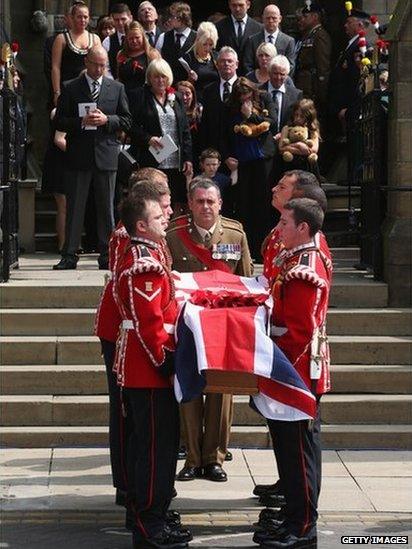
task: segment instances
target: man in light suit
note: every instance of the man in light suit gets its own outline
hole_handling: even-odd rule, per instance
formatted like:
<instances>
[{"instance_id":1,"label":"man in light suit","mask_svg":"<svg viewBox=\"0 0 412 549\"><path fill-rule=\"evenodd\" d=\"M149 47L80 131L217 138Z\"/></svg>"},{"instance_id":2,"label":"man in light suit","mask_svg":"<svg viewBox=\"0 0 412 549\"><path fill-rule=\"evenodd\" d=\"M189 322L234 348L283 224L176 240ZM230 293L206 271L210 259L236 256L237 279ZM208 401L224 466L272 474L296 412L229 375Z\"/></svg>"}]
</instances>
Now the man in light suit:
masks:
<instances>
[{"instance_id":1,"label":"man in light suit","mask_svg":"<svg viewBox=\"0 0 412 549\"><path fill-rule=\"evenodd\" d=\"M89 187L92 179L96 204L99 259L99 268L106 269L108 265L108 240L114 225L113 204L116 174L120 142L117 138L117 132L127 130L131 124L131 117L124 88L122 84L104 76L107 63L107 52L102 46L93 46L85 58L86 72L73 80L65 83L57 106L56 119L56 128L67 133L66 166L67 212L65 238L61 261L52 268L56 270L75 269L78 261L77 252L80 242ZM97 103L97 108L80 117L82 104Z\"/></svg>"},{"instance_id":2,"label":"man in light suit","mask_svg":"<svg viewBox=\"0 0 412 549\"><path fill-rule=\"evenodd\" d=\"M284 55L288 58L290 65L290 73L293 74L295 65L295 42L294 38L282 32L279 28L282 18L281 12L277 6L273 4L269 4L265 8L262 15L263 28L257 33L249 37L245 44L243 55L243 72L246 74L257 67L256 55L256 51L259 45L264 42L271 43L275 46L278 54Z\"/></svg>"},{"instance_id":3,"label":"man in light suit","mask_svg":"<svg viewBox=\"0 0 412 549\"><path fill-rule=\"evenodd\" d=\"M230 46L237 52L241 68L243 65L243 54L246 42L250 36L257 33L262 29L262 25L248 16L247 12L250 7L250 0L228 0L229 7L231 14L219 21L216 25L219 37L217 45L218 50L224 46Z\"/></svg>"}]
</instances>

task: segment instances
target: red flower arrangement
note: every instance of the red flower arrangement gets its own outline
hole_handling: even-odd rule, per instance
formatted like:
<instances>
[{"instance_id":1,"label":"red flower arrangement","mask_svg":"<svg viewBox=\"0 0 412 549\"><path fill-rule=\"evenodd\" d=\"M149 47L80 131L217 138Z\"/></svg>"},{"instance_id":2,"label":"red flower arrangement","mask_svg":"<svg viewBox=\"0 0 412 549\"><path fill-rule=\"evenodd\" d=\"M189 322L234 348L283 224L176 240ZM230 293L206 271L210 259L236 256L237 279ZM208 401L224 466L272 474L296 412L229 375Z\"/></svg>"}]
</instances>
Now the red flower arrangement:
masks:
<instances>
[{"instance_id":1,"label":"red flower arrangement","mask_svg":"<svg viewBox=\"0 0 412 549\"><path fill-rule=\"evenodd\" d=\"M196 305L211 309L220 308L230 308L256 306L263 305L268 298L267 294L251 294L247 293L223 291L218 294L209 290L198 290L193 292L190 298L190 302Z\"/></svg>"},{"instance_id":2,"label":"red flower arrangement","mask_svg":"<svg viewBox=\"0 0 412 549\"><path fill-rule=\"evenodd\" d=\"M20 49L20 45L17 41L13 41L10 46L13 53L18 53Z\"/></svg>"}]
</instances>

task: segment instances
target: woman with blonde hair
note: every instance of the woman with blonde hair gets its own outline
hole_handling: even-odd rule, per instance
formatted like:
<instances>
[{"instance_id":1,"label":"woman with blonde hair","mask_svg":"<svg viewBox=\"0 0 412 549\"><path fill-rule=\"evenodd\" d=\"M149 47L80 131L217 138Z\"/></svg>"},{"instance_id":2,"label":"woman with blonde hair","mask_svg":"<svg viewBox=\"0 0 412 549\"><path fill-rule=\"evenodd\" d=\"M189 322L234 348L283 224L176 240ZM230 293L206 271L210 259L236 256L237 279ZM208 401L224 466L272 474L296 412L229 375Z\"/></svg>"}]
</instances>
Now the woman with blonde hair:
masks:
<instances>
[{"instance_id":1,"label":"woman with blonde hair","mask_svg":"<svg viewBox=\"0 0 412 549\"><path fill-rule=\"evenodd\" d=\"M119 52L117 56L117 74L119 81L123 83L127 94L132 89L143 86L145 81L147 67L152 60L160 58L160 54L155 48L151 46L148 40L143 28L140 23L133 21L128 27L126 31L123 48Z\"/></svg>"},{"instance_id":2,"label":"woman with blonde hair","mask_svg":"<svg viewBox=\"0 0 412 549\"><path fill-rule=\"evenodd\" d=\"M202 22L198 27L195 41L192 47L183 57L190 69L188 72L188 80L193 83L199 100L201 102L203 90L208 84L218 81L219 77L216 64L217 55L215 51L218 38L217 30L214 24L210 22Z\"/></svg>"},{"instance_id":3,"label":"woman with blonde hair","mask_svg":"<svg viewBox=\"0 0 412 549\"><path fill-rule=\"evenodd\" d=\"M271 43L267 42L268 43L264 42L259 45L256 51L256 56L258 67L246 74L246 78L255 83L260 85L265 83L269 81L269 65L273 58L277 55L277 51L275 46Z\"/></svg>"},{"instance_id":4,"label":"woman with blonde hair","mask_svg":"<svg viewBox=\"0 0 412 549\"><path fill-rule=\"evenodd\" d=\"M89 50L94 46L101 45L100 38L87 30L90 20L89 10L86 4L82 1L77 1L71 6L67 15L69 30L57 35L53 43L52 50L52 59L51 76L53 91L53 102L55 107L61 92L61 86L64 81L76 78L85 68L85 58Z\"/></svg>"},{"instance_id":5,"label":"woman with blonde hair","mask_svg":"<svg viewBox=\"0 0 412 549\"><path fill-rule=\"evenodd\" d=\"M130 110L133 118L132 127L130 131L131 145L130 153L136 158L141 167L151 166L161 169L168 177L172 198L173 209L178 216L187 200L186 193L186 177L190 178L192 174L192 145L190 131L186 111L180 95L171 87L173 76L170 66L164 59L154 59L149 65L146 72L146 83L143 87L130 90L129 97ZM158 163L155 155L149 149L160 152L163 147L161 139L167 134L177 146L177 150Z\"/></svg>"}]
</instances>

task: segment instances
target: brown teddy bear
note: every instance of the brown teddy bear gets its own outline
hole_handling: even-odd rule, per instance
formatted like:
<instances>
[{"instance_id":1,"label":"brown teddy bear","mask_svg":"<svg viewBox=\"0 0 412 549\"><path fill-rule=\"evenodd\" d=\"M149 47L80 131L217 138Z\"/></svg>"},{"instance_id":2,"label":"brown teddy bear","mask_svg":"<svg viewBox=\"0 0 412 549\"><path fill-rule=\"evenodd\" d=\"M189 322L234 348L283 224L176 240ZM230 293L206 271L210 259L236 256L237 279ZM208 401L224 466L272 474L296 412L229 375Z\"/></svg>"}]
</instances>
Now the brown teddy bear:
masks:
<instances>
[{"instance_id":1,"label":"brown teddy bear","mask_svg":"<svg viewBox=\"0 0 412 549\"><path fill-rule=\"evenodd\" d=\"M268 131L270 127L270 123L268 121L264 121L258 124L254 123L245 123L239 124L234 126L234 133L240 133L247 137L257 137L262 134Z\"/></svg>"},{"instance_id":2,"label":"brown teddy bear","mask_svg":"<svg viewBox=\"0 0 412 549\"><path fill-rule=\"evenodd\" d=\"M301 126L284 126L281 133L281 138L279 144L280 147L295 143L302 142L311 147L313 146L313 141L309 137L309 131L307 127ZM293 154L289 151L283 152L282 157L285 162L291 162L294 158ZM310 153L307 158L310 163L315 163L319 156L315 153Z\"/></svg>"}]
</instances>

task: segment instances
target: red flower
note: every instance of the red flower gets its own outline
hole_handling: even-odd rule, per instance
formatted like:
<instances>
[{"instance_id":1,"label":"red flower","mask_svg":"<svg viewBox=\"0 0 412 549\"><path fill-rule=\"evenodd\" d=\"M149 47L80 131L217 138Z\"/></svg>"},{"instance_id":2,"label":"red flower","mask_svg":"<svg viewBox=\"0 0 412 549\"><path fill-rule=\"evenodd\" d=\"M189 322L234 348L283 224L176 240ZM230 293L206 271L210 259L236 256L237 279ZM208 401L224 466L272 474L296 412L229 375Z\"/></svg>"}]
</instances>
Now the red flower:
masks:
<instances>
[{"instance_id":1,"label":"red flower","mask_svg":"<svg viewBox=\"0 0 412 549\"><path fill-rule=\"evenodd\" d=\"M123 54L119 54L117 60L118 58L118 63L123 64L129 59Z\"/></svg>"},{"instance_id":2,"label":"red flower","mask_svg":"<svg viewBox=\"0 0 412 549\"><path fill-rule=\"evenodd\" d=\"M138 70L143 70L143 66L136 60L133 60L132 63L132 68L135 73Z\"/></svg>"},{"instance_id":3,"label":"red flower","mask_svg":"<svg viewBox=\"0 0 412 549\"><path fill-rule=\"evenodd\" d=\"M20 46L18 42L17 41L13 41L10 46L13 53L18 53L20 49Z\"/></svg>"},{"instance_id":4,"label":"red flower","mask_svg":"<svg viewBox=\"0 0 412 549\"><path fill-rule=\"evenodd\" d=\"M378 22L378 17L375 15L371 15L370 18L370 20L373 26L374 25Z\"/></svg>"},{"instance_id":5,"label":"red flower","mask_svg":"<svg viewBox=\"0 0 412 549\"><path fill-rule=\"evenodd\" d=\"M170 95L175 94L176 90L171 86L167 88L166 87L166 91L167 95Z\"/></svg>"}]
</instances>

